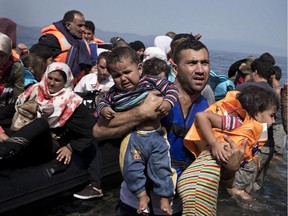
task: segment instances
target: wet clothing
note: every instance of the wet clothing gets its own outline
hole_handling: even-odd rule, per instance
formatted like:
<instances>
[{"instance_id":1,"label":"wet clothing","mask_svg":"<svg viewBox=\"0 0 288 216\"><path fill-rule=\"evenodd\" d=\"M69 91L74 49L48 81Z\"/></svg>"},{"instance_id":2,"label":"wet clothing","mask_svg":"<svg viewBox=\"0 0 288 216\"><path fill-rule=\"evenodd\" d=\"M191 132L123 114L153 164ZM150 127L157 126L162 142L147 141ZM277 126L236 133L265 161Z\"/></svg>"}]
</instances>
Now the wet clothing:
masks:
<instances>
[{"instance_id":1,"label":"wet clothing","mask_svg":"<svg viewBox=\"0 0 288 216\"><path fill-rule=\"evenodd\" d=\"M286 86L284 86L281 90L281 94L280 92L281 98L281 108L282 112L281 114L283 126L286 133L287 133L288 129L287 131L288 116L288 112L287 114L288 108L288 104L287 97L288 99L287 89L288 87Z\"/></svg>"},{"instance_id":2,"label":"wet clothing","mask_svg":"<svg viewBox=\"0 0 288 216\"><path fill-rule=\"evenodd\" d=\"M238 91L231 91L227 93L225 98L215 103L205 110L205 112L212 112L219 115L230 116L232 117L222 117L222 129L214 128L212 129L217 140L225 142L224 138L224 134L228 135L236 144L240 149L243 141L248 138L244 155L243 163L250 162L258 151L264 144L267 140L267 125L257 122L254 118L250 117L247 113L242 107L240 103L236 98ZM197 142L201 145L207 146L207 144L202 136L201 132L194 123L193 125L185 137L184 141L184 145L197 157L200 153L198 148L195 142ZM237 118L238 116L243 122L238 121Z\"/></svg>"},{"instance_id":3,"label":"wet clothing","mask_svg":"<svg viewBox=\"0 0 288 216\"><path fill-rule=\"evenodd\" d=\"M275 145L275 152L278 154L282 155L284 154L286 149L287 135L284 129L282 119L282 108L281 103L278 110L278 112L277 110L275 121L272 126L273 132L273 137ZM278 88L280 92L280 100L281 98L281 86L280 86L278 87L272 88L277 92Z\"/></svg>"},{"instance_id":4,"label":"wet clothing","mask_svg":"<svg viewBox=\"0 0 288 216\"><path fill-rule=\"evenodd\" d=\"M179 100L170 111L168 115L161 119L161 124L166 127L168 140L170 144L170 152L172 167L176 169L178 177L180 176L182 172L186 169L195 158L194 158L193 154L184 147L183 142L184 137L194 121L195 114L198 112L203 111L208 107L208 102L203 96L199 96L194 102L191 106L186 118L184 118ZM124 182L121 184L120 197L120 204L116 208L116 216L122 216L125 210L134 212L129 208L125 207L129 206L137 210L138 203L138 199L130 192L124 180ZM151 202L153 206L154 215L163 215L158 204L160 198L153 192L155 191L151 191ZM179 196L175 195L173 199L173 203L172 207L174 215L181 215L181 202Z\"/></svg>"},{"instance_id":5,"label":"wet clothing","mask_svg":"<svg viewBox=\"0 0 288 216\"><path fill-rule=\"evenodd\" d=\"M172 179L173 172L171 168L171 165L169 153L169 143L167 140L167 134L165 128L160 128L154 131L140 131L136 130L132 132L126 137L124 139L121 144L120 155L120 167L125 181L130 191L136 195L146 190L146 175L143 174L147 172L148 177L153 181L153 189L156 194L163 197L171 197L174 195L174 191L176 184L176 178L174 183Z\"/></svg>"},{"instance_id":6,"label":"wet clothing","mask_svg":"<svg viewBox=\"0 0 288 216\"><path fill-rule=\"evenodd\" d=\"M165 129L158 129L154 131L133 131L122 141L121 146L120 162L122 169L123 176L130 190L136 195L144 191L145 191L146 179L144 172L147 165L147 174L155 184L154 191L160 196L169 197L173 197L175 185L172 180L173 170L171 169L169 153L169 144L167 141ZM98 115L104 107L111 106L113 110L122 111L129 109L141 103L150 91L158 90L163 94L163 99L169 102L172 106L176 103L178 96L178 91L175 84L173 84L166 80L163 80L155 76L145 75L140 78L140 79L136 87L128 92L119 91L115 86L111 87L101 100L97 107Z\"/></svg>"},{"instance_id":7,"label":"wet clothing","mask_svg":"<svg viewBox=\"0 0 288 216\"><path fill-rule=\"evenodd\" d=\"M213 158L211 153L208 149L200 152L195 142L197 142L205 148L207 144L201 134L201 132L194 123L193 125L187 134L184 139L184 144L197 158L182 174L178 182L178 191L183 203L183 214L188 215L216 215L218 190L221 172L221 167L217 160ZM225 98L215 103L205 110L205 112L212 112L220 115L224 115L222 118L222 129L213 128L212 129L217 140L221 141L225 141L223 137L224 134L228 135L238 146L240 148L244 139L248 138L242 164L242 167L254 158L259 146L258 141L262 135L263 129L263 125L250 117L242 108L240 103L236 98L237 91L229 91ZM267 139L267 131L266 129L263 138L262 136L261 145L263 145Z\"/></svg>"},{"instance_id":8,"label":"wet clothing","mask_svg":"<svg viewBox=\"0 0 288 216\"><path fill-rule=\"evenodd\" d=\"M259 151L257 155L258 161L257 168L250 168L254 165L255 167L257 165L253 163L250 165L249 164L249 168L247 171L244 166L244 168L240 167L240 168L237 172L235 178L234 182L234 186L240 185L244 182L245 183L245 178L246 177L242 178L243 175L239 174L241 172L245 172L246 170L247 175L251 175L253 176L249 178L254 180L248 185L250 185L249 188L246 183L246 188L237 188L240 189L244 189L248 192L251 190L251 185L256 182L258 182L257 184L259 185L258 190L263 185L264 179L265 176L269 166L270 162L273 157L274 153L274 147L275 145L273 135L273 129L271 126L268 130L268 139L265 143L264 145ZM280 98L270 85L266 82L246 82L236 87L236 90L240 91L244 89L248 86L257 86L263 88L272 92L275 94L275 97ZM256 179L252 177L257 175ZM251 172L251 170L255 171L256 173Z\"/></svg>"},{"instance_id":9,"label":"wet clothing","mask_svg":"<svg viewBox=\"0 0 288 216\"><path fill-rule=\"evenodd\" d=\"M198 112L204 111L208 106L208 102L203 96L199 96L194 102L191 106L190 110L185 120L184 118L179 100L175 105L170 111L168 115L161 120L161 124L166 128L168 136L168 140L170 144L170 153L171 157L172 167L176 169L178 177L180 176L183 170L191 164L195 159L194 155L183 145L183 140L188 131L191 127L194 121L195 115Z\"/></svg>"},{"instance_id":10,"label":"wet clothing","mask_svg":"<svg viewBox=\"0 0 288 216\"><path fill-rule=\"evenodd\" d=\"M274 147L277 154L284 155L286 150L287 140L287 135L285 131L282 123L278 124L274 124L272 125L273 133L273 137L275 145Z\"/></svg>"},{"instance_id":11,"label":"wet clothing","mask_svg":"<svg viewBox=\"0 0 288 216\"><path fill-rule=\"evenodd\" d=\"M212 158L210 151L204 150L199 156L190 166L185 169L179 179L178 184L178 189L177 191L182 199L183 211L183 215L216 215L217 211L217 205L218 189L220 178L220 171L221 167L216 160Z\"/></svg>"}]
</instances>

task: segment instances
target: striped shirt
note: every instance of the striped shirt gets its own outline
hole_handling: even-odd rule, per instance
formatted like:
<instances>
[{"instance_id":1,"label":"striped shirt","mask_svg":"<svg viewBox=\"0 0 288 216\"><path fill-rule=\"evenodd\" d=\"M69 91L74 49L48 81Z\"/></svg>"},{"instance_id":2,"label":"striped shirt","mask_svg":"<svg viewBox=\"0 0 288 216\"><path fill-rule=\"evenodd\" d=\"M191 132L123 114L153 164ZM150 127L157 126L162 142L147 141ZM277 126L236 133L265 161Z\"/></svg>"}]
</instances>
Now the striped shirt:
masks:
<instances>
[{"instance_id":1,"label":"striped shirt","mask_svg":"<svg viewBox=\"0 0 288 216\"><path fill-rule=\"evenodd\" d=\"M222 130L225 130L230 131L236 128L238 128L242 125L243 121L238 117L230 116L224 116L226 115L222 116Z\"/></svg>"},{"instance_id":2,"label":"striped shirt","mask_svg":"<svg viewBox=\"0 0 288 216\"><path fill-rule=\"evenodd\" d=\"M178 90L175 84L170 82L167 80L163 80L156 76L146 75L142 75L136 87L128 92L121 91L116 88L115 85L111 87L107 93L102 97L97 107L97 113L99 114L104 107L111 106L112 109L116 111L124 111L129 109L141 103L149 92L156 90L160 91L162 96L164 100L168 101L173 107L178 99Z\"/></svg>"}]
</instances>

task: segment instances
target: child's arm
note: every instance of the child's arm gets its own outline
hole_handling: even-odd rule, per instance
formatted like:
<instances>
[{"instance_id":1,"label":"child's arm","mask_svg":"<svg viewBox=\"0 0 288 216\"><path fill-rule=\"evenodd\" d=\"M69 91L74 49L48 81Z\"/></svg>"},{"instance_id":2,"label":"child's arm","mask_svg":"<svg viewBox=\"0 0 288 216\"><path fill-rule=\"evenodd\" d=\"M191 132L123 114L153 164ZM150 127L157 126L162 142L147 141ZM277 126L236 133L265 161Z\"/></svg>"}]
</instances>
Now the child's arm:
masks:
<instances>
[{"instance_id":1,"label":"child's arm","mask_svg":"<svg viewBox=\"0 0 288 216\"><path fill-rule=\"evenodd\" d=\"M157 112L158 110L161 114L161 116L166 116L168 114L172 107L172 104L169 102L165 100L164 99L157 109Z\"/></svg>"},{"instance_id":2,"label":"child's arm","mask_svg":"<svg viewBox=\"0 0 288 216\"><path fill-rule=\"evenodd\" d=\"M100 116L104 117L105 119L110 120L114 118L115 116L115 111L110 107L103 107L100 112Z\"/></svg>"},{"instance_id":3,"label":"child's arm","mask_svg":"<svg viewBox=\"0 0 288 216\"><path fill-rule=\"evenodd\" d=\"M150 79L151 82L154 82L157 90L160 91L164 99L164 100L169 101L173 108L178 99L178 94L179 94L177 86L169 81L164 79L159 79L161 78L152 76L154 77L149 76L148 79Z\"/></svg>"},{"instance_id":4,"label":"child's arm","mask_svg":"<svg viewBox=\"0 0 288 216\"><path fill-rule=\"evenodd\" d=\"M219 161L223 163L227 163L228 159L228 156L226 151L224 147L227 145L223 144L222 144L216 139L212 130L212 128L217 128L221 129L222 127L222 116L211 112L197 112L195 118L195 123L198 128L199 128L207 143L211 148L212 152L212 155Z\"/></svg>"},{"instance_id":5,"label":"child's arm","mask_svg":"<svg viewBox=\"0 0 288 216\"><path fill-rule=\"evenodd\" d=\"M110 120L115 117L115 113L112 109L111 107L112 101L111 101L113 97L112 87L109 91L103 94L96 96L98 97L98 101L95 102L97 103L96 110L97 116L101 116L106 119L109 120ZM106 109L106 108L110 108L111 109ZM96 99L97 101L97 98Z\"/></svg>"}]
</instances>

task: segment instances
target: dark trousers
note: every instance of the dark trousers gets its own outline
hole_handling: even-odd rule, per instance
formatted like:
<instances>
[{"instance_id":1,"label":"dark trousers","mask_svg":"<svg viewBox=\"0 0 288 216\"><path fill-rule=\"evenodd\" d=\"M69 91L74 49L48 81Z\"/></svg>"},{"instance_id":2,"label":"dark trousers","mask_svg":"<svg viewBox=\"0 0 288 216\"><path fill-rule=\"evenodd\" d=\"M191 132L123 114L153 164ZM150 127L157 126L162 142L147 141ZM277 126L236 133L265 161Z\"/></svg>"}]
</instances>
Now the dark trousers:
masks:
<instances>
[{"instance_id":1,"label":"dark trousers","mask_svg":"<svg viewBox=\"0 0 288 216\"><path fill-rule=\"evenodd\" d=\"M33 121L27 125L26 125L17 131L8 133L10 137L19 137L24 138L30 142L25 146L21 150L18 154L6 160L1 161L1 167L8 167L19 168L33 165L48 161L51 157L52 147L52 139L50 130L50 126L46 120L42 118L38 118ZM2 145L9 145L9 140L2 142L1 146Z\"/></svg>"},{"instance_id":2,"label":"dark trousers","mask_svg":"<svg viewBox=\"0 0 288 216\"><path fill-rule=\"evenodd\" d=\"M90 182L94 187L101 188L102 182L102 154L101 150L99 146L99 142L95 139L93 139L92 144L79 155L85 160L85 161L88 166L88 170L89 178Z\"/></svg>"}]
</instances>

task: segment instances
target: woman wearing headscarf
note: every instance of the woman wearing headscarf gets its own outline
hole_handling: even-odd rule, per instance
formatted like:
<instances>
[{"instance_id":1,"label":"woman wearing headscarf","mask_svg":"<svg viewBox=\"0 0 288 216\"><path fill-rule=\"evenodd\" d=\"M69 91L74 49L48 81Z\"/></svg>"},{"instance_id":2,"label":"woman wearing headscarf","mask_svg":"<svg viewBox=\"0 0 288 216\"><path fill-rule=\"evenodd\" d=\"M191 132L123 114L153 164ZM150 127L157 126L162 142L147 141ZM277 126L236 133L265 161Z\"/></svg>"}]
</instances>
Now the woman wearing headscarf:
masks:
<instances>
[{"instance_id":1,"label":"woman wearing headscarf","mask_svg":"<svg viewBox=\"0 0 288 216\"><path fill-rule=\"evenodd\" d=\"M24 91L23 71L24 69L19 60L12 56L12 43L10 38L6 35L2 33L0 33L0 107L3 107L14 102L18 98L16 97Z\"/></svg>"},{"instance_id":2,"label":"woman wearing headscarf","mask_svg":"<svg viewBox=\"0 0 288 216\"><path fill-rule=\"evenodd\" d=\"M12 55L16 58L20 58L20 56L16 49L16 33L17 24L15 22L8 18L4 17L0 17L0 24L1 22L0 28L0 32L6 35L11 39L12 43ZM27 47L25 44L21 44L20 47L18 46L19 49L22 45L26 46L26 52L27 50L28 52Z\"/></svg>"},{"instance_id":3,"label":"woman wearing headscarf","mask_svg":"<svg viewBox=\"0 0 288 216\"><path fill-rule=\"evenodd\" d=\"M171 48L170 49L170 44L172 40L169 36L161 35L160 36L156 36L154 40L154 46L160 48L167 56L169 52Z\"/></svg>"},{"instance_id":4,"label":"woman wearing headscarf","mask_svg":"<svg viewBox=\"0 0 288 216\"><path fill-rule=\"evenodd\" d=\"M31 161L31 154L33 155L32 160L34 162L34 156L41 158L41 153L46 154L51 154L52 147L57 148L56 153L56 160L65 164L70 163L72 151L82 152L91 145L93 137L92 131L95 121L90 115L86 108L82 103L82 98L73 92L72 85L73 76L69 67L65 63L55 62L48 66L42 79L39 83L35 84L30 87L18 97L15 108L25 105L27 101L36 101L38 105L37 114L38 118L16 131L11 133L12 136L0 144L0 159L10 158L13 159L25 155L25 158ZM40 121L47 121L43 125L39 124L39 128L27 130ZM52 136L54 141L56 140L59 146L55 146L55 142L52 142ZM18 128L12 123L11 129ZM44 142L46 147L41 146ZM16 154L21 151L23 154ZM43 147L46 152L43 152Z\"/></svg>"},{"instance_id":5,"label":"woman wearing headscarf","mask_svg":"<svg viewBox=\"0 0 288 216\"><path fill-rule=\"evenodd\" d=\"M144 56L145 46L142 41L136 40L136 41L129 43L129 46L133 49L135 50L141 61L143 61Z\"/></svg>"}]
</instances>

